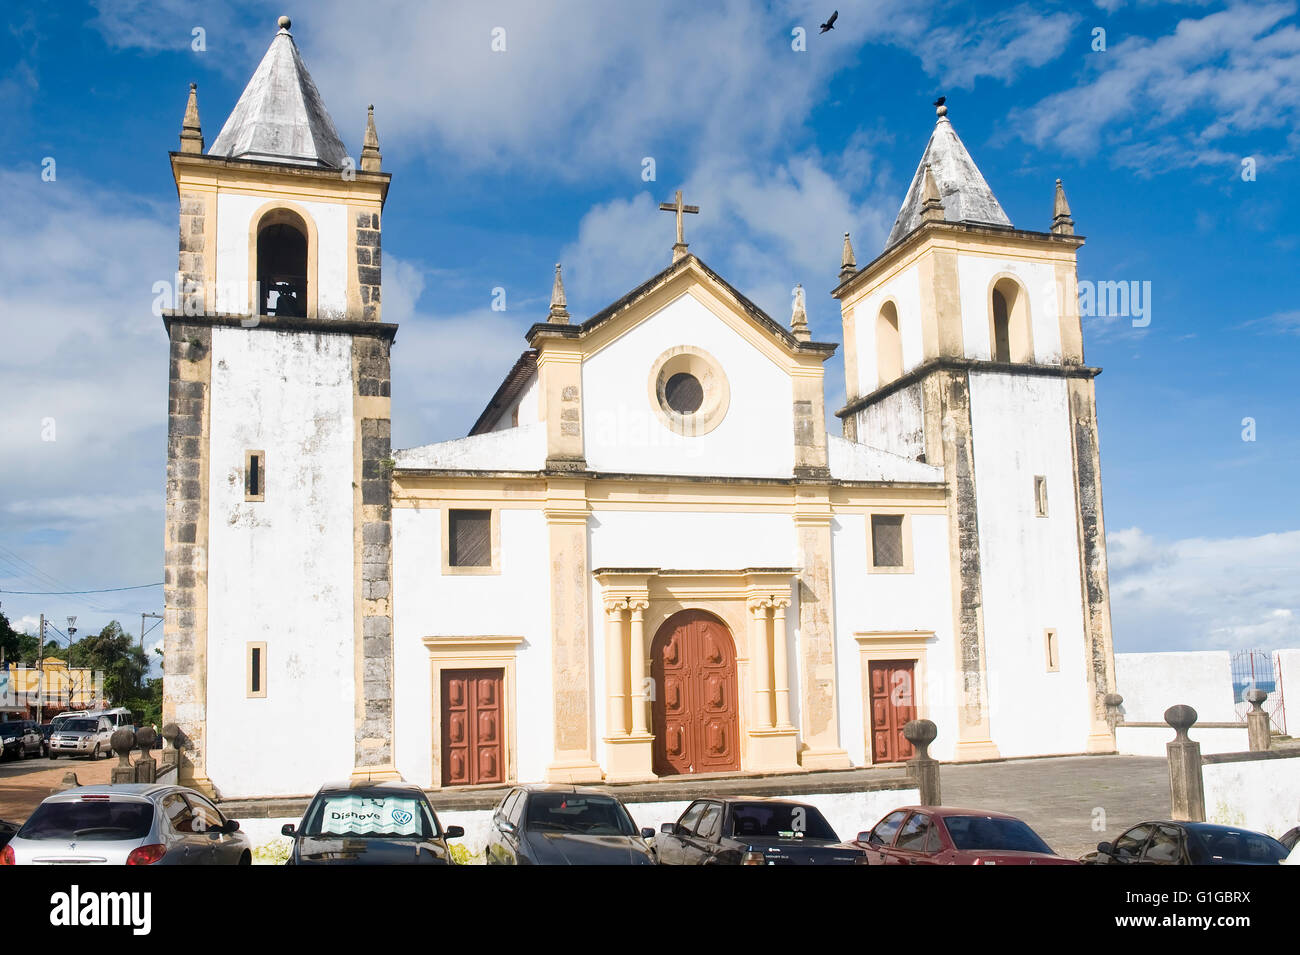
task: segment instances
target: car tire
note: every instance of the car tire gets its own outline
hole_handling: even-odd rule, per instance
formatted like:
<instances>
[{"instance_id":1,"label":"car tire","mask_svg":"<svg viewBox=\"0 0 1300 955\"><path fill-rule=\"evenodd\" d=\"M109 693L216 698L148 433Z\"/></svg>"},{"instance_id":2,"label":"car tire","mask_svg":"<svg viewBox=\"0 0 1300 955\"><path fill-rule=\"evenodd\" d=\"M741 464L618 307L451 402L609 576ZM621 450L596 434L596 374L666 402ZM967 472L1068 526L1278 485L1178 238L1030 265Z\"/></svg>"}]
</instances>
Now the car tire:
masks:
<instances>
[{"instance_id":1,"label":"car tire","mask_svg":"<svg viewBox=\"0 0 1300 955\"><path fill-rule=\"evenodd\" d=\"M96 761L99 759L100 749L99 745L97 742L88 758L91 761Z\"/></svg>"},{"instance_id":2,"label":"car tire","mask_svg":"<svg viewBox=\"0 0 1300 955\"><path fill-rule=\"evenodd\" d=\"M251 866L251 855L249 852L245 852L239 857L238 865L243 866Z\"/></svg>"}]
</instances>

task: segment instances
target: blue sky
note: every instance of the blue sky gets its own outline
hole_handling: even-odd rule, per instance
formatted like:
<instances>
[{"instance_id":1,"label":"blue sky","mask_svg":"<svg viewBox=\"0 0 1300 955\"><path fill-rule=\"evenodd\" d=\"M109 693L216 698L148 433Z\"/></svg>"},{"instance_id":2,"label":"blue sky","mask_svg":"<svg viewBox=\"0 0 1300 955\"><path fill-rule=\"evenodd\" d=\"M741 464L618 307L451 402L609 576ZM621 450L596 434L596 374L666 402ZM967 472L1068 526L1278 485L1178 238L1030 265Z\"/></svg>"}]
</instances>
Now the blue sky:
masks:
<instances>
[{"instance_id":1,"label":"blue sky","mask_svg":"<svg viewBox=\"0 0 1300 955\"><path fill-rule=\"evenodd\" d=\"M522 331L545 314L554 262L564 262L570 312L589 315L667 264L673 219L655 208L678 188L703 211L686 222L692 250L780 320L788 319L791 286L803 282L815 337L841 340L835 285L842 232L852 230L860 264L879 252L935 120L931 100L947 94L951 119L1015 225L1047 229L1055 177L1064 179L1083 246L1080 279L1151 282L1150 325L1102 316L1085 320L1086 360L1105 369L1097 384L1117 650L1300 646L1300 513L1294 489L1300 456L1293 377L1300 350L1300 309L1294 298L1299 207L1300 23L1295 2L840 3L835 31L817 35L830 3L496 4L356 4L326 0L301 10L258 3L100 2L6 8L0 66L0 342L0 590L65 590L120 586L161 580L167 355L150 288L175 269L176 198L165 154L176 146L189 81L197 82L204 135L210 145L273 35L278 14L294 16L293 35L349 150L358 153L367 104L374 103L385 167L394 177L385 216L385 319L401 323L394 356L394 444L407 447L464 434L523 345ZM77 598L0 595L11 619L78 614L81 629L162 609L161 588ZM843 402L842 362L828 365L828 405ZM508 291L504 314L489 307L496 286ZM654 157L656 181L642 181L643 158ZM795 28L807 30L806 51L791 49ZM505 52L490 49L495 27L505 29ZM41 181L45 158L55 160L56 180ZM1243 441L1243 418L1254 419L1255 441ZM472 346L468 362L448 344Z\"/></svg>"}]
</instances>

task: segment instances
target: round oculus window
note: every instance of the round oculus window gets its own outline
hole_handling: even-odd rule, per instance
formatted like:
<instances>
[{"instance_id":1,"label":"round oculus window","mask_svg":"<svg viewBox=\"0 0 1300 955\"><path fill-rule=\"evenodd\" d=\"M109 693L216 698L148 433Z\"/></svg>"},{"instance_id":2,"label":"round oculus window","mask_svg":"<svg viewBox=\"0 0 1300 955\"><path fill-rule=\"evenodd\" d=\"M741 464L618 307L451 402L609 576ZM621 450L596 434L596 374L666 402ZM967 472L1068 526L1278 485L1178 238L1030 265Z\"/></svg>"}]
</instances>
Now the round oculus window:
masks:
<instances>
[{"instance_id":1,"label":"round oculus window","mask_svg":"<svg viewBox=\"0 0 1300 955\"><path fill-rule=\"evenodd\" d=\"M665 401L672 410L683 415L695 413L703 403L704 393L700 380L688 372L679 372L670 377L665 386Z\"/></svg>"}]
</instances>

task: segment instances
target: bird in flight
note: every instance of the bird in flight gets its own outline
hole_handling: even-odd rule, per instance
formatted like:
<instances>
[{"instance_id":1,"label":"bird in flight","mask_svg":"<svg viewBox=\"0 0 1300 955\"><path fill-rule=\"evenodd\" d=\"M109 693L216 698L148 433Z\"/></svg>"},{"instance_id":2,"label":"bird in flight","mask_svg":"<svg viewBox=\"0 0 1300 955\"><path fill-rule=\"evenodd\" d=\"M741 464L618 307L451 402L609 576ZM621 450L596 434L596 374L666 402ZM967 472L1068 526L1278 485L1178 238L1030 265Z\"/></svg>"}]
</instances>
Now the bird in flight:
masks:
<instances>
[{"instance_id":1,"label":"bird in flight","mask_svg":"<svg viewBox=\"0 0 1300 955\"><path fill-rule=\"evenodd\" d=\"M836 9L826 22L820 25L819 35L834 29L834 25L838 16L838 12Z\"/></svg>"},{"instance_id":2,"label":"bird in flight","mask_svg":"<svg viewBox=\"0 0 1300 955\"><path fill-rule=\"evenodd\" d=\"M933 104L936 108L944 105L946 101L946 96L940 96Z\"/></svg>"}]
</instances>

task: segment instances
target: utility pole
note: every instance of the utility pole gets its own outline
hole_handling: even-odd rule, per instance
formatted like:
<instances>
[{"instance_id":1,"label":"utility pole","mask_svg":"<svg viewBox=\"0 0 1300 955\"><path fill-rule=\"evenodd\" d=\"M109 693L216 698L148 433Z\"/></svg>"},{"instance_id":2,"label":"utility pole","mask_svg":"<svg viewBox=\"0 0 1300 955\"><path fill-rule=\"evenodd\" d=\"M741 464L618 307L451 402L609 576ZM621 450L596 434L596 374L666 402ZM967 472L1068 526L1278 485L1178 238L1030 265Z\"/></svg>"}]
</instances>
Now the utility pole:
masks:
<instances>
[{"instance_id":1,"label":"utility pole","mask_svg":"<svg viewBox=\"0 0 1300 955\"><path fill-rule=\"evenodd\" d=\"M164 619L163 616L155 613L147 613L141 612L141 625L140 648L144 653L145 622L146 618L161 620ZM150 627L150 630L155 629Z\"/></svg>"},{"instance_id":2,"label":"utility pole","mask_svg":"<svg viewBox=\"0 0 1300 955\"><path fill-rule=\"evenodd\" d=\"M37 678L38 682L37 697L38 708L37 717L37 725L43 724L43 695L44 687L43 652L46 636L46 619L43 612L40 616L40 632L37 663Z\"/></svg>"}]
</instances>

